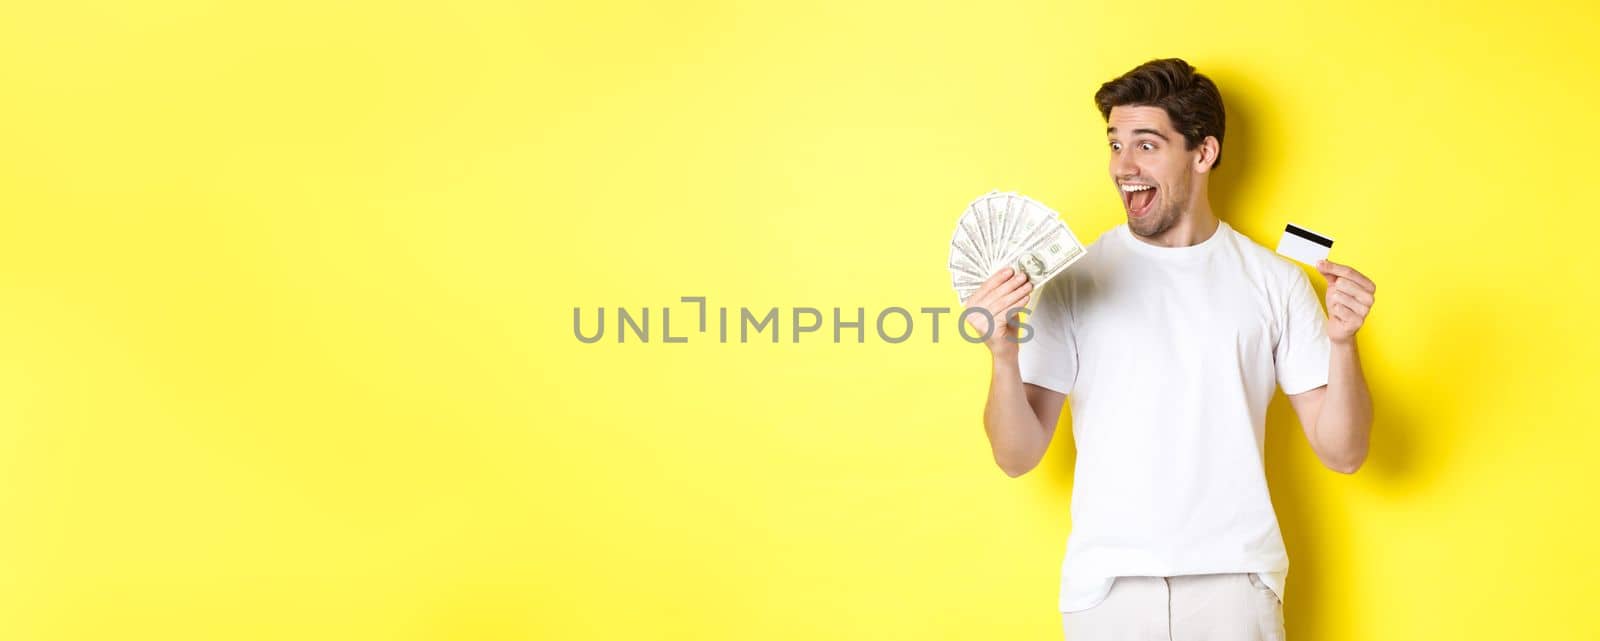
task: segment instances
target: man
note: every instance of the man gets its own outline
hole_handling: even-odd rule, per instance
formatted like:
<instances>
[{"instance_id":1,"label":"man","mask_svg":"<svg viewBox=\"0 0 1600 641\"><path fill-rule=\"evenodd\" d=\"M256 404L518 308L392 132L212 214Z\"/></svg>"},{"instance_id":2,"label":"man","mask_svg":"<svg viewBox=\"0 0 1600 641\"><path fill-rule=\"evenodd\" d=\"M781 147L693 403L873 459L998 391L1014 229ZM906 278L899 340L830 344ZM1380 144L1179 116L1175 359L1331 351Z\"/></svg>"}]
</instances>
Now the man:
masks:
<instances>
[{"instance_id":1,"label":"man","mask_svg":"<svg viewBox=\"0 0 1600 641\"><path fill-rule=\"evenodd\" d=\"M1240 234L1214 215L1208 201L1208 178L1221 160L1224 108L1215 84L1181 59L1153 60L1102 86L1094 98L1108 126L1109 171L1126 212L1127 222L1099 236L1081 261L1034 293L1025 275L1002 270L967 301L998 319L1037 296L1021 344L1015 324L999 323L986 342L994 365L983 419L996 462L1011 477L1023 475L1043 458L1068 395L1078 453L1059 603L1067 641L1214 640L1282 639L1282 603L1288 563L1262 466L1266 410L1277 385L1287 394L1315 453L1328 468L1353 474L1367 457L1372 410L1354 339L1375 301L1372 281L1351 267L1325 261L1315 267L1328 282L1325 313L1301 268ZM982 314L967 316L979 332L990 332Z\"/></svg>"}]
</instances>

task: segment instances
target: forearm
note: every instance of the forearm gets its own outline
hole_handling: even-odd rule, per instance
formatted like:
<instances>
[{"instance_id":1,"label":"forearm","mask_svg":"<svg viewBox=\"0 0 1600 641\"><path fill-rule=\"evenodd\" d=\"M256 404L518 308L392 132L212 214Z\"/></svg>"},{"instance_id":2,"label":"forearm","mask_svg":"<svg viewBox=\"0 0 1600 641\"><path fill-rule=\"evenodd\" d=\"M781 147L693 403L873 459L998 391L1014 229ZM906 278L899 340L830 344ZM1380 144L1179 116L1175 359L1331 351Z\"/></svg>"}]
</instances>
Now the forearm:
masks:
<instances>
[{"instance_id":1,"label":"forearm","mask_svg":"<svg viewBox=\"0 0 1600 641\"><path fill-rule=\"evenodd\" d=\"M1331 343L1329 380L1314 430L1315 449L1330 468L1351 474L1362 465L1368 453L1373 411L1370 393L1363 373L1355 340L1353 336L1347 341Z\"/></svg>"},{"instance_id":2,"label":"forearm","mask_svg":"<svg viewBox=\"0 0 1600 641\"><path fill-rule=\"evenodd\" d=\"M984 415L984 426L990 441L996 463L1011 477L1019 476L1036 466L1043 456L1048 444L1047 434L1029 403L1022 382L1016 357L996 355L993 359L992 375Z\"/></svg>"}]
</instances>

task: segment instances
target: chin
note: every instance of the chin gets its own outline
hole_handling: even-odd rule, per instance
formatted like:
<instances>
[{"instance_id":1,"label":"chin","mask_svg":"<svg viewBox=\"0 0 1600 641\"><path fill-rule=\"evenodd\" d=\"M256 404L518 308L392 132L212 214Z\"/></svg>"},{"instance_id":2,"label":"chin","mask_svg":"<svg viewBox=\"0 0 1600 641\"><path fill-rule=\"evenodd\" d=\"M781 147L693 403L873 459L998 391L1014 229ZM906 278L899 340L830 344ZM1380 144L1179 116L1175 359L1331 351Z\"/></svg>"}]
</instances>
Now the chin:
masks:
<instances>
[{"instance_id":1,"label":"chin","mask_svg":"<svg viewBox=\"0 0 1600 641\"><path fill-rule=\"evenodd\" d=\"M1154 237L1169 229L1173 225L1174 219L1161 215L1166 212L1153 212L1139 219L1128 215L1128 228L1140 236L1149 237Z\"/></svg>"}]
</instances>

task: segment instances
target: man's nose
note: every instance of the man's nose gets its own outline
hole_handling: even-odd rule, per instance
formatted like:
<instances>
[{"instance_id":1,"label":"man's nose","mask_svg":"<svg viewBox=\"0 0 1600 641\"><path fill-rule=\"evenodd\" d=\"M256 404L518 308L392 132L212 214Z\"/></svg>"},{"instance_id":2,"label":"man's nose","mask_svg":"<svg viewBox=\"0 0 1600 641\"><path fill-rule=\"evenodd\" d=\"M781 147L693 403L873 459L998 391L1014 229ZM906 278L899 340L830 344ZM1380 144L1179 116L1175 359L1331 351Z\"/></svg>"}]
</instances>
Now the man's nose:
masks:
<instances>
[{"instance_id":1,"label":"man's nose","mask_svg":"<svg viewBox=\"0 0 1600 641\"><path fill-rule=\"evenodd\" d=\"M1138 166L1134 163L1130 154L1123 152L1115 155L1112 160L1113 172L1118 179L1125 179L1138 175Z\"/></svg>"}]
</instances>

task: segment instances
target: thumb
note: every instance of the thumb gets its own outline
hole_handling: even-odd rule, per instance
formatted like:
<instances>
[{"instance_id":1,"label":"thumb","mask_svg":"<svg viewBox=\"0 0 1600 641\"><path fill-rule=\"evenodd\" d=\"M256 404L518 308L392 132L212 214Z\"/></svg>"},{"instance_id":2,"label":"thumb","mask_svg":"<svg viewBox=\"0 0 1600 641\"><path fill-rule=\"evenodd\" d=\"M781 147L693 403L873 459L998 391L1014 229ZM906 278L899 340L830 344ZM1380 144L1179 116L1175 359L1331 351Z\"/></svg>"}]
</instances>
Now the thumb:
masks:
<instances>
[{"instance_id":1,"label":"thumb","mask_svg":"<svg viewBox=\"0 0 1600 641\"><path fill-rule=\"evenodd\" d=\"M1331 287L1339 280L1338 276L1332 273L1328 266L1330 261L1320 260L1315 266L1320 275L1322 275L1327 283Z\"/></svg>"}]
</instances>

